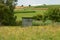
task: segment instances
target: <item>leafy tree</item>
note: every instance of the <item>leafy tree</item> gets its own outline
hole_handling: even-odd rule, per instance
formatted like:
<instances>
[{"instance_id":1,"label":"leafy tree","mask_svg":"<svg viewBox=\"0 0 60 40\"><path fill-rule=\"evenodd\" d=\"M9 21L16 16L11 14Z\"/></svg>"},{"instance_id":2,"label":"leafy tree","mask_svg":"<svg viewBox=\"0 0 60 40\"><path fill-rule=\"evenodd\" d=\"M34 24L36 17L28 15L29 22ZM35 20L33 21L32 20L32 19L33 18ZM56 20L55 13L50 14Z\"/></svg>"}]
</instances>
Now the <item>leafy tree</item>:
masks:
<instances>
[{"instance_id":1,"label":"leafy tree","mask_svg":"<svg viewBox=\"0 0 60 40\"><path fill-rule=\"evenodd\" d=\"M24 5L21 5L21 7L24 7Z\"/></svg>"},{"instance_id":2,"label":"leafy tree","mask_svg":"<svg viewBox=\"0 0 60 40\"><path fill-rule=\"evenodd\" d=\"M28 6L31 7L31 5Z\"/></svg>"},{"instance_id":3,"label":"leafy tree","mask_svg":"<svg viewBox=\"0 0 60 40\"><path fill-rule=\"evenodd\" d=\"M15 25L16 17L15 15L14 17L14 9L16 5L16 3L14 3L18 0L0 0L0 21L1 25Z\"/></svg>"}]
</instances>

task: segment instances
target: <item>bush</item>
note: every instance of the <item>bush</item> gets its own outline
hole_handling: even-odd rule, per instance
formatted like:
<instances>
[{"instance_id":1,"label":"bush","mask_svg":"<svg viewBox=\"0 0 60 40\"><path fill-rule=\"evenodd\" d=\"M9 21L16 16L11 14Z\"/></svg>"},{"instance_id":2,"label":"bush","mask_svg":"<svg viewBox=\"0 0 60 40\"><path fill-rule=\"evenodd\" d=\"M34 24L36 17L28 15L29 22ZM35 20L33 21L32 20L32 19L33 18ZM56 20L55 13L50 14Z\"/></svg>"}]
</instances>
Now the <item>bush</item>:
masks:
<instances>
[{"instance_id":1,"label":"bush","mask_svg":"<svg viewBox=\"0 0 60 40\"><path fill-rule=\"evenodd\" d=\"M46 25L48 25L52 24L52 21L51 20L47 20L43 23Z\"/></svg>"},{"instance_id":2,"label":"bush","mask_svg":"<svg viewBox=\"0 0 60 40\"><path fill-rule=\"evenodd\" d=\"M16 26L22 26L22 21L16 21Z\"/></svg>"},{"instance_id":3,"label":"bush","mask_svg":"<svg viewBox=\"0 0 60 40\"><path fill-rule=\"evenodd\" d=\"M46 15L36 15L38 16L33 16L33 19L36 20L43 21L44 23L47 19L48 21L48 16Z\"/></svg>"},{"instance_id":4,"label":"bush","mask_svg":"<svg viewBox=\"0 0 60 40\"><path fill-rule=\"evenodd\" d=\"M33 19L36 20L42 20L43 16L41 15L36 15L38 16L33 16Z\"/></svg>"},{"instance_id":5,"label":"bush","mask_svg":"<svg viewBox=\"0 0 60 40\"><path fill-rule=\"evenodd\" d=\"M49 19L55 22L60 22L60 9L58 8L50 8L48 11L47 16L48 14Z\"/></svg>"},{"instance_id":6,"label":"bush","mask_svg":"<svg viewBox=\"0 0 60 40\"><path fill-rule=\"evenodd\" d=\"M40 26L40 23L39 23L35 21L35 22L32 23L33 26Z\"/></svg>"},{"instance_id":7,"label":"bush","mask_svg":"<svg viewBox=\"0 0 60 40\"><path fill-rule=\"evenodd\" d=\"M50 20L46 20L45 22L36 20L34 22L33 20L33 24L32 22L33 26L44 26L52 24L52 21Z\"/></svg>"}]
</instances>

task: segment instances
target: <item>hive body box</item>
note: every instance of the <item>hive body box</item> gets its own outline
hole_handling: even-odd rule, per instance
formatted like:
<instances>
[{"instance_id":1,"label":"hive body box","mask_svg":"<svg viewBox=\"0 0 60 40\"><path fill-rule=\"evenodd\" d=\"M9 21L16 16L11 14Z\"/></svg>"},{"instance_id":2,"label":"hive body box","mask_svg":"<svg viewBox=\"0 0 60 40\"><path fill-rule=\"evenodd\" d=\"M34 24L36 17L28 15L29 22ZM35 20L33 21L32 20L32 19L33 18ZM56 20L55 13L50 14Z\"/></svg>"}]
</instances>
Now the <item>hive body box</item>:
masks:
<instances>
[{"instance_id":1,"label":"hive body box","mask_svg":"<svg viewBox=\"0 0 60 40\"><path fill-rule=\"evenodd\" d=\"M31 17L22 17L22 26L32 26L32 24L33 18Z\"/></svg>"}]
</instances>

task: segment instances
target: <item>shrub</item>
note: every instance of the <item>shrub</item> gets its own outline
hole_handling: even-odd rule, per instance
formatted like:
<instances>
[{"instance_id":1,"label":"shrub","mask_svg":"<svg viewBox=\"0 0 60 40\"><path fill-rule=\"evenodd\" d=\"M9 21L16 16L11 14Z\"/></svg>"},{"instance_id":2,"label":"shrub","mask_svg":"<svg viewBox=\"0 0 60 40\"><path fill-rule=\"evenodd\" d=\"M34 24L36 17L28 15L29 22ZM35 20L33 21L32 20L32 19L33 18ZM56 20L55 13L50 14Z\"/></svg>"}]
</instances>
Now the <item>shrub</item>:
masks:
<instances>
[{"instance_id":1,"label":"shrub","mask_svg":"<svg viewBox=\"0 0 60 40\"><path fill-rule=\"evenodd\" d=\"M47 14L50 20L54 21L55 22L60 22L60 9L58 8L51 8L48 10L48 14Z\"/></svg>"},{"instance_id":2,"label":"shrub","mask_svg":"<svg viewBox=\"0 0 60 40\"><path fill-rule=\"evenodd\" d=\"M41 15L36 15L38 16L33 16L33 19L36 20L42 20L43 16Z\"/></svg>"},{"instance_id":3,"label":"shrub","mask_svg":"<svg viewBox=\"0 0 60 40\"><path fill-rule=\"evenodd\" d=\"M16 26L22 26L22 21L16 21Z\"/></svg>"},{"instance_id":4,"label":"shrub","mask_svg":"<svg viewBox=\"0 0 60 40\"><path fill-rule=\"evenodd\" d=\"M32 25L35 26L40 26L40 22L34 21L33 21Z\"/></svg>"},{"instance_id":5,"label":"shrub","mask_svg":"<svg viewBox=\"0 0 60 40\"><path fill-rule=\"evenodd\" d=\"M37 21L33 21L32 25L33 23L33 26L44 26L49 24L52 23L48 21L42 22L44 21L39 21L35 20Z\"/></svg>"}]
</instances>

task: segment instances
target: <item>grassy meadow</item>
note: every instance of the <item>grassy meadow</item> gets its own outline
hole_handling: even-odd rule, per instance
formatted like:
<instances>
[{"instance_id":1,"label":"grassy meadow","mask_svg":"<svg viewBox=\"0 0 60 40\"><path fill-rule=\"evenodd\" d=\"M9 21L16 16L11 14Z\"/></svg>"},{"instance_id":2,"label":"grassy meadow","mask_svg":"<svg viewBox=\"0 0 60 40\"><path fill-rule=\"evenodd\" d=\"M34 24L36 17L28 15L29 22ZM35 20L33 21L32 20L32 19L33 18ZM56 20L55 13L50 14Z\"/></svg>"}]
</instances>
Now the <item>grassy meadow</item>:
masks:
<instances>
[{"instance_id":1,"label":"grassy meadow","mask_svg":"<svg viewBox=\"0 0 60 40\"><path fill-rule=\"evenodd\" d=\"M60 27L56 27L48 26L40 26L28 27L20 27L16 26L12 27L13 26L7 27L9 26L3 26L5 27L0 27L0 40L60 40Z\"/></svg>"}]
</instances>

